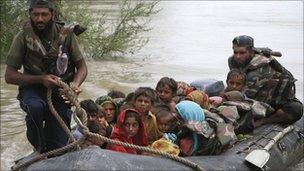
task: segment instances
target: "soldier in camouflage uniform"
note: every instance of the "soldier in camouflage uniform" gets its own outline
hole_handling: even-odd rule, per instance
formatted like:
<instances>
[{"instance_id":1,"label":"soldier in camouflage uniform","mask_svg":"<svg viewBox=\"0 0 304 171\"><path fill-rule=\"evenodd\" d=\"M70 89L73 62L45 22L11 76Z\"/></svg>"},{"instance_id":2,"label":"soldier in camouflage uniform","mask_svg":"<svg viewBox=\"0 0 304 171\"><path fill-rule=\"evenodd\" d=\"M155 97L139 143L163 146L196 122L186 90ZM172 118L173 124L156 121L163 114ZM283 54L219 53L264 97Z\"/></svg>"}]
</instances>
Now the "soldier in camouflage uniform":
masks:
<instances>
[{"instance_id":1,"label":"soldier in camouflage uniform","mask_svg":"<svg viewBox=\"0 0 304 171\"><path fill-rule=\"evenodd\" d=\"M19 91L18 98L21 107L27 114L25 119L27 128L26 136L37 152L45 152L57 148L65 146L68 141L68 137L64 131L50 112L46 100L46 94L47 88L53 88L52 100L55 108L64 120L68 127L70 127L71 115L70 105L59 95L58 89L58 85L55 79L60 78L64 81L70 84L71 88L77 93L82 92L79 87L86 77L87 73L87 68L81 52L75 35L72 30L53 21L54 15L54 6L49 0L32 0L29 11L30 19L23 27L23 28L15 37L7 56L5 79L7 83L12 84L19 85ZM23 73L18 71L23 65Z\"/></svg>"},{"instance_id":2,"label":"soldier in camouflage uniform","mask_svg":"<svg viewBox=\"0 0 304 171\"><path fill-rule=\"evenodd\" d=\"M264 124L271 123L285 123L290 124L300 119L303 114L303 105L299 100L295 98L295 86L294 82L296 81L291 73L286 69L271 55L272 51L269 49L260 50L254 47L254 40L250 36L242 35L234 38L232 42L233 44L233 56L229 57L228 62L230 69L239 69L246 73L246 86L244 91L247 97L266 103L272 106L276 110L271 115L259 120L255 121L255 127L258 127Z\"/></svg>"}]
</instances>

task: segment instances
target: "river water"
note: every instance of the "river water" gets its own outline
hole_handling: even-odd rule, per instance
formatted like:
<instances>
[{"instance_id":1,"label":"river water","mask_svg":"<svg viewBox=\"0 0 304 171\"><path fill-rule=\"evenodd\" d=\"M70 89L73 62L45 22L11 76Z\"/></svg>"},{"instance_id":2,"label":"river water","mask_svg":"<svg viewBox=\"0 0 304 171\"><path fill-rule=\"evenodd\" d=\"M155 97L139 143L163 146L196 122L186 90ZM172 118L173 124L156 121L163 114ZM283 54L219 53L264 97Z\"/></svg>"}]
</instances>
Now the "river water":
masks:
<instances>
[{"instance_id":1,"label":"river water","mask_svg":"<svg viewBox=\"0 0 304 171\"><path fill-rule=\"evenodd\" d=\"M151 27L154 29L144 36L150 37L150 42L138 53L131 57L109 61L88 61L89 74L82 86L83 92L80 96L80 100L90 98L94 100L99 96L106 94L109 89L113 88L128 93L140 86L150 86L155 88L157 81L164 76L168 76L180 81L190 82L197 79L212 78L220 80L225 80L228 71L227 58L232 54L231 42L236 35L246 34L255 38L255 47L268 47L282 52L283 57L277 59L299 80L296 82L297 96L303 103L303 1L216 1L159 1L158 8L162 10L152 17ZM25 136L25 113L20 110L18 101L16 99L17 87L13 85L7 85L3 78L5 66L1 64L1 170L8 170L14 160L29 153L32 149ZM111 1L106 3L100 1L93 8L104 10L114 16L116 11L110 10L109 7L115 7L116 3Z\"/></svg>"}]
</instances>

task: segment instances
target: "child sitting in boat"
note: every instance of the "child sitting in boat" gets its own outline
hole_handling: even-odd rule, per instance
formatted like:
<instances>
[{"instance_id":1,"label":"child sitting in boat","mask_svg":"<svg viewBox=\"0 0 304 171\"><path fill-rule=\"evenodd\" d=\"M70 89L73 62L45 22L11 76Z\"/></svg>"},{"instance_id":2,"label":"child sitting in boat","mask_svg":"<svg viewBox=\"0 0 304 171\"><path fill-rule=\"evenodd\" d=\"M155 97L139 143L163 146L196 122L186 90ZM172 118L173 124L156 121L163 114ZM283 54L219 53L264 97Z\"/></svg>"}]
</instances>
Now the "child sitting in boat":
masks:
<instances>
[{"instance_id":1,"label":"child sitting in boat","mask_svg":"<svg viewBox=\"0 0 304 171\"><path fill-rule=\"evenodd\" d=\"M104 115L100 108L99 107L94 101L90 99L87 99L80 102L80 106L86 111L87 115L88 122L89 121L96 121L101 123L105 125L106 126L108 126L108 124L104 117ZM79 139L84 135L81 133L81 129L78 125L73 132L72 130L73 135L77 141ZM81 116L79 116L80 118L81 120Z\"/></svg>"},{"instance_id":2,"label":"child sitting in boat","mask_svg":"<svg viewBox=\"0 0 304 171\"><path fill-rule=\"evenodd\" d=\"M157 122L157 125L159 130L162 134L169 133L177 133L177 126L176 122L177 122L174 116L171 112L169 107L166 105L158 105L154 107L155 114Z\"/></svg>"},{"instance_id":3,"label":"child sitting in boat","mask_svg":"<svg viewBox=\"0 0 304 171\"><path fill-rule=\"evenodd\" d=\"M156 90L160 99L164 104L168 105L171 111L171 112L175 112L175 107L176 103L173 101L173 97L176 95L177 91L177 82L172 78L166 77L162 77L158 82L156 88Z\"/></svg>"},{"instance_id":4,"label":"child sitting in boat","mask_svg":"<svg viewBox=\"0 0 304 171\"><path fill-rule=\"evenodd\" d=\"M160 132L161 132L162 136L163 137L158 140L153 142L151 146L152 148L160 151L169 153L175 155L179 155L180 151L178 146L175 144L176 142L177 125L177 121L174 116L170 111L170 108L166 105L162 104L164 105L160 105L154 106L154 110L157 121L157 125Z\"/></svg>"},{"instance_id":5,"label":"child sitting in boat","mask_svg":"<svg viewBox=\"0 0 304 171\"><path fill-rule=\"evenodd\" d=\"M113 129L112 133L110 137L112 139L121 141L127 143L143 146L147 146L148 142L146 128L143 122L141 114L137 111L133 109L127 109L122 111L118 117L118 119L116 124ZM136 150L132 148L129 148L118 145L113 144L109 144L108 143L107 148L108 149L121 152L135 154L141 154L141 152Z\"/></svg>"},{"instance_id":6,"label":"child sitting in boat","mask_svg":"<svg viewBox=\"0 0 304 171\"><path fill-rule=\"evenodd\" d=\"M246 74L240 70L238 69L233 69L229 71L227 75L226 82L227 86L224 91L220 93L220 96L214 96L209 98L210 101L212 105L216 107L220 105L223 100L222 97L225 92L234 91L244 92L243 91L246 84Z\"/></svg>"},{"instance_id":7,"label":"child sitting in boat","mask_svg":"<svg viewBox=\"0 0 304 171\"><path fill-rule=\"evenodd\" d=\"M228 72L226 82L227 86L225 90L224 90L225 92L232 91L238 91L243 92L243 88L245 87L246 83L246 74L240 70L238 69L233 69Z\"/></svg>"},{"instance_id":8,"label":"child sitting in boat","mask_svg":"<svg viewBox=\"0 0 304 171\"><path fill-rule=\"evenodd\" d=\"M113 127L116 122L118 113L119 113L117 104L116 104L110 96L106 95L105 95L96 99L95 103L99 105L100 105L101 108L105 115L105 118L108 123Z\"/></svg>"},{"instance_id":9,"label":"child sitting in boat","mask_svg":"<svg viewBox=\"0 0 304 171\"><path fill-rule=\"evenodd\" d=\"M141 113L142 118L143 122L146 127L148 136L148 143L150 144L157 140L161 137L161 134L158 129L155 115L153 114L152 114L151 110L157 96L155 90L149 87L139 87L134 93L134 107L137 111Z\"/></svg>"},{"instance_id":10,"label":"child sitting in boat","mask_svg":"<svg viewBox=\"0 0 304 171\"><path fill-rule=\"evenodd\" d=\"M87 125L90 132L98 134L103 136L110 137L111 133L111 127L107 127L105 123L103 122L99 122L95 120L89 120ZM94 137L92 137L88 136L87 140L85 142L82 146L82 148L85 148L91 145L95 145L100 147L102 148L106 148L106 143L98 138Z\"/></svg>"}]
</instances>

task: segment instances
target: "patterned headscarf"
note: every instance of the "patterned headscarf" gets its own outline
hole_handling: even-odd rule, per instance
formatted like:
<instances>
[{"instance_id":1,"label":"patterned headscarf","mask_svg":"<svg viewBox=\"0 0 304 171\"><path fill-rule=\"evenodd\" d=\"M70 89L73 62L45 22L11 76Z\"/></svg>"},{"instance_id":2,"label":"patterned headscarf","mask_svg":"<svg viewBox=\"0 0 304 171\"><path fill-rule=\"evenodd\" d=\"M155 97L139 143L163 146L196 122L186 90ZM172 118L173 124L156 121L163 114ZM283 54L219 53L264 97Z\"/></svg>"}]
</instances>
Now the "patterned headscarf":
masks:
<instances>
[{"instance_id":1,"label":"patterned headscarf","mask_svg":"<svg viewBox=\"0 0 304 171\"><path fill-rule=\"evenodd\" d=\"M106 95L98 97L95 101L95 103L101 106L103 106L105 104L110 103L114 105L115 109L115 114L114 118L112 122L116 122L117 117L119 113L119 109L117 104L115 102L110 96Z\"/></svg>"},{"instance_id":2,"label":"patterned headscarf","mask_svg":"<svg viewBox=\"0 0 304 171\"><path fill-rule=\"evenodd\" d=\"M188 84L184 82L180 81L178 82L177 83L177 96L185 96L187 95L195 89Z\"/></svg>"},{"instance_id":3,"label":"patterned headscarf","mask_svg":"<svg viewBox=\"0 0 304 171\"><path fill-rule=\"evenodd\" d=\"M98 97L95 101L95 103L101 106L102 106L107 103L111 103L115 106L118 106L116 104L110 96L106 95Z\"/></svg>"},{"instance_id":4,"label":"patterned headscarf","mask_svg":"<svg viewBox=\"0 0 304 171\"><path fill-rule=\"evenodd\" d=\"M210 105L209 96L204 92L200 90L196 90L194 91L193 91L186 96L185 100L190 100L198 104L204 109L208 110L210 109Z\"/></svg>"},{"instance_id":5,"label":"patterned headscarf","mask_svg":"<svg viewBox=\"0 0 304 171\"><path fill-rule=\"evenodd\" d=\"M181 102L176 105L176 109L183 120L185 126L193 131L192 137L193 137L194 144L193 146L192 153L198 150L199 150L201 142L200 143L197 132L199 132L201 127L202 122L205 120L205 115L203 110L197 103L190 101L186 100Z\"/></svg>"},{"instance_id":6,"label":"patterned headscarf","mask_svg":"<svg viewBox=\"0 0 304 171\"><path fill-rule=\"evenodd\" d=\"M151 147L154 149L164 152L177 156L179 155L180 151L179 147L177 145L170 141L164 138L162 138L152 143Z\"/></svg>"}]
</instances>

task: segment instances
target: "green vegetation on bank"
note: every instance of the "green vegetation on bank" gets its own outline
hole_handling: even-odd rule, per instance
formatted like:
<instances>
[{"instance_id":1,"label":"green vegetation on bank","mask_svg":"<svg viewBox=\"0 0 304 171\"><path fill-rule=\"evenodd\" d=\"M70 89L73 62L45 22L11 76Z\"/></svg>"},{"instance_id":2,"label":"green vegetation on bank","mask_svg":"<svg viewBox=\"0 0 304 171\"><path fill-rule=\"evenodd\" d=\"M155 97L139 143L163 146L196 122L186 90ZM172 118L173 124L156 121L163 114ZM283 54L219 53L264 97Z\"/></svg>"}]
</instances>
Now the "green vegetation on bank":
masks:
<instances>
[{"instance_id":1,"label":"green vegetation on bank","mask_svg":"<svg viewBox=\"0 0 304 171\"><path fill-rule=\"evenodd\" d=\"M133 1L129 0L117 1L110 2L119 7L117 16L114 20L110 20L108 14L100 10L92 10L90 1L52 0L56 2L57 10L59 13L59 20L69 23L70 22L76 22L83 26L87 27L87 30L79 36L79 41L83 48L86 57L96 59L101 59L130 54L133 54L143 47L148 42L148 38L142 34L152 29L148 25L151 20L151 16L159 11L156 9L157 1ZM1 9L0 20L1 24L0 35L1 42L0 53L1 62L4 62L11 43L15 34L20 30L24 21L28 19L28 0L20 0L16 1L12 0L0 1ZM102 4L104 2L93 1L93 3L98 3Z\"/></svg>"}]
</instances>

